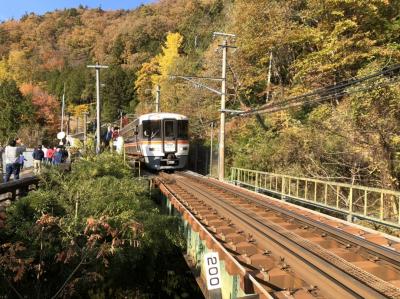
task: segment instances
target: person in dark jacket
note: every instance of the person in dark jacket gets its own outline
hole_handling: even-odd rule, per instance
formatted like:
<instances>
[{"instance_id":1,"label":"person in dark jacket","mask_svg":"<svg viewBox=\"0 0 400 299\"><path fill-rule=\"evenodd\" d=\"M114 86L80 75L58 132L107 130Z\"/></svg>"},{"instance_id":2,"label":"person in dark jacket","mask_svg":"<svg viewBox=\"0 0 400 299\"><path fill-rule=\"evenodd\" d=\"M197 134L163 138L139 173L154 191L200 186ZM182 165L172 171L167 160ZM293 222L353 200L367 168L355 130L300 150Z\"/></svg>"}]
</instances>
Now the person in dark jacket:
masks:
<instances>
[{"instance_id":1,"label":"person in dark jacket","mask_svg":"<svg viewBox=\"0 0 400 299\"><path fill-rule=\"evenodd\" d=\"M44 153L40 144L38 147L34 149L33 154L32 153L33 158L34 174L37 175L41 173L41 168L42 162L44 158Z\"/></svg>"}]
</instances>

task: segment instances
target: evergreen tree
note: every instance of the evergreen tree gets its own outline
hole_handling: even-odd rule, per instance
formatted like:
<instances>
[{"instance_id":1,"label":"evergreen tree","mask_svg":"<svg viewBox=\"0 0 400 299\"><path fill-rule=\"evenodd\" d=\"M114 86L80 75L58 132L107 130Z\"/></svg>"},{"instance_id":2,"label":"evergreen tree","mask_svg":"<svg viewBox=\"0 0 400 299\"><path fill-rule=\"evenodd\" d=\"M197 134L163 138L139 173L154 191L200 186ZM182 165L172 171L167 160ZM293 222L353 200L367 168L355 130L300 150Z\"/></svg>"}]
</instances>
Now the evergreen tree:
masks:
<instances>
[{"instance_id":1,"label":"evergreen tree","mask_svg":"<svg viewBox=\"0 0 400 299\"><path fill-rule=\"evenodd\" d=\"M17 86L16 82L12 80L0 81L0 143L2 143L9 139L18 132L19 128L26 124L30 120L32 113L32 106L27 99L23 97Z\"/></svg>"},{"instance_id":2,"label":"evergreen tree","mask_svg":"<svg viewBox=\"0 0 400 299\"><path fill-rule=\"evenodd\" d=\"M102 108L102 116L104 121L110 122L115 121L118 117L120 111L130 112L131 102L134 101L134 79L133 74L128 74L128 72L122 69L122 67L118 65L113 65L107 71L102 72L101 77L102 75L101 82L105 84L102 90L102 99L103 103Z\"/></svg>"}]
</instances>

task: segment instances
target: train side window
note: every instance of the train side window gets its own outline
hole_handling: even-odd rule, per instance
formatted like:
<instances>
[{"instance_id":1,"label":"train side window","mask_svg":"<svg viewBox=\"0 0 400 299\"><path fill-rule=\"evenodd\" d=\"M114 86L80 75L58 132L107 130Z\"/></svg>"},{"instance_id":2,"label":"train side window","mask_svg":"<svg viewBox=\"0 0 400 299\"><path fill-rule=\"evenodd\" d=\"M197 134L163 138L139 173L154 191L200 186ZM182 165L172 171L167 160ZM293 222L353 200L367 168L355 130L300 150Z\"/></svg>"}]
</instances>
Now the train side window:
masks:
<instances>
[{"instance_id":1,"label":"train side window","mask_svg":"<svg viewBox=\"0 0 400 299\"><path fill-rule=\"evenodd\" d=\"M178 138L188 139L188 120L178 120Z\"/></svg>"},{"instance_id":2,"label":"train side window","mask_svg":"<svg viewBox=\"0 0 400 299\"><path fill-rule=\"evenodd\" d=\"M160 131L161 125L161 121L159 120L145 120L142 122L143 128L143 137L148 138L156 138L161 136Z\"/></svg>"}]
</instances>

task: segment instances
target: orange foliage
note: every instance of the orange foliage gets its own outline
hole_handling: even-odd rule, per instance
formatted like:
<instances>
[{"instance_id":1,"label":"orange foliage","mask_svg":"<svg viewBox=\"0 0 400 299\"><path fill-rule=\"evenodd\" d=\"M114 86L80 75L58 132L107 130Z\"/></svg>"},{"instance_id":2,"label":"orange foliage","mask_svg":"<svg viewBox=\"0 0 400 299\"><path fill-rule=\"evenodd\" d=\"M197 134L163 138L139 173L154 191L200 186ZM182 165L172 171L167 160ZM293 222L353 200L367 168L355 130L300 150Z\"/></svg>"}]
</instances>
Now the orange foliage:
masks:
<instances>
[{"instance_id":1,"label":"orange foliage","mask_svg":"<svg viewBox=\"0 0 400 299\"><path fill-rule=\"evenodd\" d=\"M39 124L47 126L50 130L56 132L58 127L59 121L59 115L60 105L56 98L40 88L40 87L29 83L25 83L20 86L20 90L23 95L31 98L32 104L36 109L35 116L36 120Z\"/></svg>"},{"instance_id":2,"label":"orange foliage","mask_svg":"<svg viewBox=\"0 0 400 299\"><path fill-rule=\"evenodd\" d=\"M53 50L46 50L42 49L40 52L41 60L42 58L43 63L42 65L43 69L51 71L52 70L61 70L64 66L64 62L63 58L57 51Z\"/></svg>"}]
</instances>

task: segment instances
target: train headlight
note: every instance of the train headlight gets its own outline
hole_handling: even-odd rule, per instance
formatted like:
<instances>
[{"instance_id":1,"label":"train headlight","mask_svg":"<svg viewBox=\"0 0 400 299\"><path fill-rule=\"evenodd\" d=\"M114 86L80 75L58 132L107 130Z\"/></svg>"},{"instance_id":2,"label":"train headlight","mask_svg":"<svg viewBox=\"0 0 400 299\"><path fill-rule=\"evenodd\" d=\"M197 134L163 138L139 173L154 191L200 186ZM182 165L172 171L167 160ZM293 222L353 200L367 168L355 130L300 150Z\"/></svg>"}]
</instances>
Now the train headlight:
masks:
<instances>
[{"instance_id":1,"label":"train headlight","mask_svg":"<svg viewBox=\"0 0 400 299\"><path fill-rule=\"evenodd\" d=\"M181 149L185 151L188 150L188 146L187 148L186 146Z\"/></svg>"}]
</instances>

